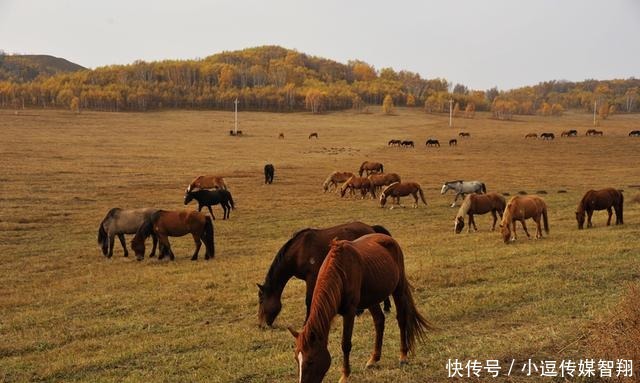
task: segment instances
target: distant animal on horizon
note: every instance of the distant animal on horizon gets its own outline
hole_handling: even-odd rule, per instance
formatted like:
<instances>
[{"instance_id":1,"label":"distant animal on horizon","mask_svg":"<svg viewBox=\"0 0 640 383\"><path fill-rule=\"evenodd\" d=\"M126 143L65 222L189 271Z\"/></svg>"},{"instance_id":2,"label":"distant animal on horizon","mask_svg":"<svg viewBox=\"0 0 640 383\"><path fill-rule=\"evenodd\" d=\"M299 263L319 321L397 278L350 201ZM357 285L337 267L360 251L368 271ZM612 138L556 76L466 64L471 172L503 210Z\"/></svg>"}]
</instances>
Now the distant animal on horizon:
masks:
<instances>
[{"instance_id":1,"label":"distant animal on horizon","mask_svg":"<svg viewBox=\"0 0 640 383\"><path fill-rule=\"evenodd\" d=\"M427 139L427 141L425 143L426 146L429 147L440 147L439 141L436 139Z\"/></svg>"},{"instance_id":2,"label":"distant animal on horizon","mask_svg":"<svg viewBox=\"0 0 640 383\"><path fill-rule=\"evenodd\" d=\"M326 193L331 187L335 187L338 191L338 185L340 185L347 181L350 178L354 176L354 173L348 172L344 172L334 171L326 178L323 184L323 189Z\"/></svg>"},{"instance_id":3,"label":"distant animal on horizon","mask_svg":"<svg viewBox=\"0 0 640 383\"><path fill-rule=\"evenodd\" d=\"M542 238L541 218L543 220L545 232L549 234L549 227L547 213L547 205L543 199L534 195L527 195L525 196L515 196L510 199L505 209L500 226L502 239L506 243L517 240L516 227L516 221L520 221L525 232L528 238L531 237L526 227L525 220L531 218L535 221L537 227L536 232L536 239Z\"/></svg>"},{"instance_id":4,"label":"distant animal on horizon","mask_svg":"<svg viewBox=\"0 0 640 383\"><path fill-rule=\"evenodd\" d=\"M197 260L199 251L203 241L206 249L205 256L205 260L215 257L214 234L212 218L200 212L194 211L180 210L176 211L158 210L145 220L136 233L131 242L131 247L134 251L138 261L144 259L145 245L145 239L154 233L158 239L160 254L158 260L168 256L173 261L175 257L167 237L180 237L190 233L195 241L196 248L190 260Z\"/></svg>"},{"instance_id":5,"label":"distant animal on horizon","mask_svg":"<svg viewBox=\"0 0 640 383\"><path fill-rule=\"evenodd\" d=\"M615 209L616 219L615 225L623 224L623 211L624 197L621 191L614 188L607 188L599 190L591 190L587 191L579 203L576 210L576 218L578 225L578 229L583 229L585 218L585 212L587 217L587 228L593 227L591 219L594 211L601 210L607 210L608 214L607 226L611 225L612 213L613 215L612 209Z\"/></svg>"},{"instance_id":6,"label":"distant animal on horizon","mask_svg":"<svg viewBox=\"0 0 640 383\"><path fill-rule=\"evenodd\" d=\"M228 190L227 185L223 177L219 176L211 175L202 175L197 177L189 184L187 188L187 192L192 191L198 189L221 189Z\"/></svg>"},{"instance_id":7,"label":"distant animal on horizon","mask_svg":"<svg viewBox=\"0 0 640 383\"><path fill-rule=\"evenodd\" d=\"M121 244L124 251L124 257L128 257L128 252L125 239L125 234L135 234L144 221L159 209L153 208L131 209L112 208L108 212L100 224L98 230L97 241L101 246L102 252L107 258L111 258L113 254L115 237L117 236ZM155 235L152 235L153 247L150 256L154 256L156 251L157 239Z\"/></svg>"},{"instance_id":8,"label":"distant animal on horizon","mask_svg":"<svg viewBox=\"0 0 640 383\"><path fill-rule=\"evenodd\" d=\"M481 194L468 194L465 198L454 220L454 230L456 234L460 233L464 227L464 218L466 214L468 217L468 232L470 232L472 226L475 231L478 230L475 223L474 214L485 214L490 212L493 217L493 223L490 231L494 231L499 215L501 220L506 205L506 201L504 197L498 193L492 192L493 193Z\"/></svg>"},{"instance_id":9,"label":"distant animal on horizon","mask_svg":"<svg viewBox=\"0 0 640 383\"><path fill-rule=\"evenodd\" d=\"M278 139L279 138L280 139L284 139L285 137L284 138L284 133L279 133Z\"/></svg>"},{"instance_id":10,"label":"distant animal on horizon","mask_svg":"<svg viewBox=\"0 0 640 383\"><path fill-rule=\"evenodd\" d=\"M398 139L392 139L388 141L388 146L400 146L400 145L402 141Z\"/></svg>"},{"instance_id":11,"label":"distant animal on horizon","mask_svg":"<svg viewBox=\"0 0 640 383\"><path fill-rule=\"evenodd\" d=\"M230 136L242 136L243 134L242 130L236 130L238 131L230 130L229 132Z\"/></svg>"},{"instance_id":12,"label":"distant animal on horizon","mask_svg":"<svg viewBox=\"0 0 640 383\"><path fill-rule=\"evenodd\" d=\"M403 140L400 145L403 147L410 147L415 148L414 141L410 140Z\"/></svg>"},{"instance_id":13,"label":"distant animal on horizon","mask_svg":"<svg viewBox=\"0 0 640 383\"><path fill-rule=\"evenodd\" d=\"M220 189L216 190L186 190L184 198L184 205L188 205L194 198L198 204L198 212L200 212L205 205L207 207L211 215L212 219L215 219L211 206L219 204L223 209L223 220L229 219L230 211L235 208L233 199L231 193L227 190Z\"/></svg>"},{"instance_id":14,"label":"distant animal on horizon","mask_svg":"<svg viewBox=\"0 0 640 383\"><path fill-rule=\"evenodd\" d=\"M629 134L628 136L631 137L640 137L640 130L632 130Z\"/></svg>"},{"instance_id":15,"label":"distant animal on horizon","mask_svg":"<svg viewBox=\"0 0 640 383\"><path fill-rule=\"evenodd\" d=\"M369 178L352 176L341 186L340 193L341 197L345 196L347 190L350 190L351 194L355 194L355 190L360 190L362 198L364 199L367 193L371 193L372 198L376 198L375 191Z\"/></svg>"},{"instance_id":16,"label":"distant animal on horizon","mask_svg":"<svg viewBox=\"0 0 640 383\"><path fill-rule=\"evenodd\" d=\"M539 136L535 133L529 133L525 135L525 139L532 138L536 138Z\"/></svg>"},{"instance_id":17,"label":"distant animal on horizon","mask_svg":"<svg viewBox=\"0 0 640 383\"><path fill-rule=\"evenodd\" d=\"M546 140L553 140L555 137L556 136L552 133L542 133L540 136L541 139Z\"/></svg>"},{"instance_id":18,"label":"distant animal on horizon","mask_svg":"<svg viewBox=\"0 0 640 383\"><path fill-rule=\"evenodd\" d=\"M399 175L395 173L375 173L377 174L372 174L367 177L371 182L374 191L378 191L384 186L390 185L392 183L402 181Z\"/></svg>"},{"instance_id":19,"label":"distant animal on horizon","mask_svg":"<svg viewBox=\"0 0 640 383\"><path fill-rule=\"evenodd\" d=\"M383 173L384 169L383 164L378 162L364 161L361 165L358 173L361 178L365 172L367 176L373 173Z\"/></svg>"},{"instance_id":20,"label":"distant animal on horizon","mask_svg":"<svg viewBox=\"0 0 640 383\"><path fill-rule=\"evenodd\" d=\"M310 134L308 138L310 139L316 137L314 138L318 139L318 133L316 132L314 132Z\"/></svg>"},{"instance_id":21,"label":"distant animal on horizon","mask_svg":"<svg viewBox=\"0 0 640 383\"><path fill-rule=\"evenodd\" d=\"M452 139L450 140L449 141L449 146L457 146L457 139Z\"/></svg>"},{"instance_id":22,"label":"distant animal on horizon","mask_svg":"<svg viewBox=\"0 0 640 383\"><path fill-rule=\"evenodd\" d=\"M459 135L459 137L469 137L471 136L470 133L466 132L460 132Z\"/></svg>"},{"instance_id":23,"label":"distant animal on horizon","mask_svg":"<svg viewBox=\"0 0 640 383\"><path fill-rule=\"evenodd\" d=\"M578 133L577 134L577 130L573 129L569 130L567 130L562 132L561 135L561 137L576 137Z\"/></svg>"},{"instance_id":24,"label":"distant animal on horizon","mask_svg":"<svg viewBox=\"0 0 640 383\"><path fill-rule=\"evenodd\" d=\"M271 184L273 183L274 175L275 170L273 165L271 164L267 164L264 166L265 184Z\"/></svg>"},{"instance_id":25,"label":"distant animal on horizon","mask_svg":"<svg viewBox=\"0 0 640 383\"><path fill-rule=\"evenodd\" d=\"M294 277L305 281L306 287L306 297L305 301L306 309L305 322L309 316L312 298L319 270L329 250L332 239L341 239L353 240L367 234L376 233L391 235L384 227L376 225L371 226L357 221L320 229L306 228L295 233L279 250L274 258L262 284L257 284L259 301L258 316L260 325L272 326L282 307L282 293L289 280ZM388 298L385 302L385 311L390 311L390 303Z\"/></svg>"},{"instance_id":26,"label":"distant animal on horizon","mask_svg":"<svg viewBox=\"0 0 640 383\"><path fill-rule=\"evenodd\" d=\"M469 193L483 194L487 192L486 186L483 182L474 180L475 181L469 181L458 180L454 181L448 181L443 183L441 190L441 195L443 195L449 190L453 190L456 194L453 202L450 207L454 207L457 201L460 197L464 199L465 195Z\"/></svg>"},{"instance_id":27,"label":"distant animal on horizon","mask_svg":"<svg viewBox=\"0 0 640 383\"><path fill-rule=\"evenodd\" d=\"M415 182L394 182L385 188L380 195L380 207L384 207L389 197L390 197L395 201L395 205L400 206L400 197L412 195L414 199L413 207L418 208L418 195L423 203L427 205L421 186ZM393 209L394 206L390 207Z\"/></svg>"},{"instance_id":28,"label":"distant animal on horizon","mask_svg":"<svg viewBox=\"0 0 640 383\"><path fill-rule=\"evenodd\" d=\"M383 234L368 234L353 241L341 240L333 240L329 251L319 271L311 305L311 309L309 317L300 333L288 328L295 339L294 354L298 364L298 374L300 383L321 382L324 378L331 365L331 356L328 350L329 334L333 318L339 314L343 317L342 345L343 357L341 383L347 382L350 375L350 353L352 345L351 341L356 313L360 310L369 309L375 326L375 336L374 349L366 365L371 368L379 362L382 350L385 316L378 304L392 293L397 311L397 319L400 337L400 366L408 363L408 353L414 350L416 341L424 339L424 333L434 328L418 311L412 295L412 288L405 273L404 256L400 246L393 238Z\"/></svg>"}]
</instances>

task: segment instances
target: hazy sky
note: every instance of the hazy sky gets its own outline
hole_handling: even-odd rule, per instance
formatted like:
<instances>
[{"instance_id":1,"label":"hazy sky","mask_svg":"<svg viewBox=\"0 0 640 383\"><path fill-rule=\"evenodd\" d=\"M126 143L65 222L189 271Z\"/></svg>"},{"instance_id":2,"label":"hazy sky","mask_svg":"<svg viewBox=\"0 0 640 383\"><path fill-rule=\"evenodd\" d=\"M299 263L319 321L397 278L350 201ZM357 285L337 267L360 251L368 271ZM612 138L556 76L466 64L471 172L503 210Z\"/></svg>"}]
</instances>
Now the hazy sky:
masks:
<instances>
[{"instance_id":1,"label":"hazy sky","mask_svg":"<svg viewBox=\"0 0 640 383\"><path fill-rule=\"evenodd\" d=\"M35 53L59 56L87 67L129 63L136 60L185 59L204 57L225 50L234 50L262 45L278 45L345 63L351 59L361 59L378 68L389 67L414 71L427 78L440 77L480 90L495 86L506 89L553 79L580 80L588 78L602 79L640 77L640 0L475 0L437 1L269 0L174 0L170 1L104 0L0 0L0 48L9 53Z\"/></svg>"}]
</instances>

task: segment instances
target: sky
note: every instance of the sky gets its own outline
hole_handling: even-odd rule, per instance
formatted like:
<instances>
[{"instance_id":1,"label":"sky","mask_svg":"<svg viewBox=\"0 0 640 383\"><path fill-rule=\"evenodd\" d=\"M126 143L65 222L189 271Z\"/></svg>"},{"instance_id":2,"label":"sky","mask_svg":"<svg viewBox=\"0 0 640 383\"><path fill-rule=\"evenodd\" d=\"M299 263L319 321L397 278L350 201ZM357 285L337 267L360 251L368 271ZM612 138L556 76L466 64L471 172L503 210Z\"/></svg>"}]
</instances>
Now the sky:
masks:
<instances>
[{"instance_id":1,"label":"sky","mask_svg":"<svg viewBox=\"0 0 640 383\"><path fill-rule=\"evenodd\" d=\"M189 59L203 58L215 53L265 45L278 45L304 53L343 62L356 59L364 61L379 69L386 67L417 72L424 78L444 78L453 83L461 83L473 89L487 89L495 86L504 90L551 80L606 79L640 77L640 0L458 0L454 1L302 0L154 0L0 0L0 48L8 53L45 54L61 57L89 68L113 64L128 64L136 60Z\"/></svg>"}]
</instances>

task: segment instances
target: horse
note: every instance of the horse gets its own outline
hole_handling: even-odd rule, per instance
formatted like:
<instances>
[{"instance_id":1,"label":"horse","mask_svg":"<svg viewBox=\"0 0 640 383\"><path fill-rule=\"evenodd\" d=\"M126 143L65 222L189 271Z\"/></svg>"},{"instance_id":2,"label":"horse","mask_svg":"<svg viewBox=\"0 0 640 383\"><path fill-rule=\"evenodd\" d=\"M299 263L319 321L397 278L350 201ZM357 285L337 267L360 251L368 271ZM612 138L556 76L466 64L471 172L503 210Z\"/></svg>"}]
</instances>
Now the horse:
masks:
<instances>
[{"instance_id":1,"label":"horse","mask_svg":"<svg viewBox=\"0 0 640 383\"><path fill-rule=\"evenodd\" d=\"M540 136L541 139L546 140L553 140L555 137L556 136L552 133L542 133Z\"/></svg>"},{"instance_id":2,"label":"horse","mask_svg":"<svg viewBox=\"0 0 640 383\"><path fill-rule=\"evenodd\" d=\"M354 176L354 173L348 172L344 172L334 171L327 177L323 184L323 189L326 193L332 185L337 189L339 184L346 182L350 178Z\"/></svg>"},{"instance_id":3,"label":"horse","mask_svg":"<svg viewBox=\"0 0 640 383\"><path fill-rule=\"evenodd\" d=\"M262 284L257 284L259 301L258 316L260 325L272 326L282 307L281 297L284 289L289 280L294 277L305 281L306 287L306 311L305 322L309 316L313 293L316 283L318 272L329 250L331 240L335 238L349 240L353 240L370 233L379 233L391 235L384 227L376 225L372 226L356 221L322 229L306 228L295 233L279 250L274 258ZM390 302L386 299L384 309L389 312Z\"/></svg>"},{"instance_id":4,"label":"horse","mask_svg":"<svg viewBox=\"0 0 640 383\"><path fill-rule=\"evenodd\" d=\"M309 139L314 138L314 136L317 140L318 138L318 133L316 132L314 132L310 134L308 138Z\"/></svg>"},{"instance_id":5,"label":"horse","mask_svg":"<svg viewBox=\"0 0 640 383\"><path fill-rule=\"evenodd\" d=\"M630 137L640 137L640 130L633 130L627 135Z\"/></svg>"},{"instance_id":6,"label":"horse","mask_svg":"<svg viewBox=\"0 0 640 383\"><path fill-rule=\"evenodd\" d=\"M449 146L457 146L457 139L452 139L450 140L449 141Z\"/></svg>"},{"instance_id":7,"label":"horse","mask_svg":"<svg viewBox=\"0 0 640 383\"><path fill-rule=\"evenodd\" d=\"M418 207L418 194L424 204L427 205L423 192L419 184L414 182L408 182L404 183L398 182L394 182L385 188L382 192L380 196L380 207L384 207L389 196L395 199L395 204L400 206L400 197L405 196L412 195L414 199L414 203L413 207L416 208Z\"/></svg>"},{"instance_id":8,"label":"horse","mask_svg":"<svg viewBox=\"0 0 640 383\"><path fill-rule=\"evenodd\" d=\"M229 133L230 136L242 136L243 134L242 130L236 130L238 131L230 130Z\"/></svg>"},{"instance_id":9,"label":"horse","mask_svg":"<svg viewBox=\"0 0 640 383\"><path fill-rule=\"evenodd\" d=\"M211 218L200 212L182 210L176 211L158 210L145 220L136 233L131 242L131 246L135 253L137 260L141 261L144 257L145 246L144 242L147 237L153 234L157 236L160 248L160 254L158 259L162 259L167 254L173 262L175 258L167 237L180 237L187 234L191 234L196 245L195 251L190 260L197 260L199 251L203 241L206 249L205 259L214 258L215 254L213 224Z\"/></svg>"},{"instance_id":10,"label":"horse","mask_svg":"<svg viewBox=\"0 0 640 383\"><path fill-rule=\"evenodd\" d=\"M189 204L194 198L198 203L198 212L200 212L205 205L208 209L212 218L215 219L211 206L214 205L220 204L223 209L223 220L228 219L230 214L230 211L235 208L233 199L229 191L219 189L221 190L199 190L191 191L187 190L184 197L184 205Z\"/></svg>"},{"instance_id":11,"label":"horse","mask_svg":"<svg viewBox=\"0 0 640 383\"><path fill-rule=\"evenodd\" d=\"M529 133L525 135L525 139L532 138L536 138L539 136L535 133Z\"/></svg>"},{"instance_id":12,"label":"horse","mask_svg":"<svg viewBox=\"0 0 640 383\"><path fill-rule=\"evenodd\" d=\"M222 189L227 190L227 186L225 182L223 177L219 176L211 175L202 175L197 177L189 184L187 188L187 192L197 189Z\"/></svg>"},{"instance_id":13,"label":"horse","mask_svg":"<svg viewBox=\"0 0 640 383\"><path fill-rule=\"evenodd\" d=\"M117 235L124 251L124 257L128 257L128 252L125 239L125 234L135 234L146 219L159 209L152 208L134 209L127 210L119 208L111 208L108 212L100 224L98 230L97 241L101 246L103 255L110 259L113 254L114 240ZM153 245L150 257L155 255L157 240L156 236L152 234Z\"/></svg>"},{"instance_id":14,"label":"horse","mask_svg":"<svg viewBox=\"0 0 640 383\"><path fill-rule=\"evenodd\" d=\"M440 147L439 141L436 139L427 139L427 142L426 140L425 144L427 147L431 146L435 146Z\"/></svg>"},{"instance_id":15,"label":"horse","mask_svg":"<svg viewBox=\"0 0 640 383\"><path fill-rule=\"evenodd\" d=\"M284 138L284 133L279 133L278 139L284 139L285 137Z\"/></svg>"},{"instance_id":16,"label":"horse","mask_svg":"<svg viewBox=\"0 0 640 383\"><path fill-rule=\"evenodd\" d=\"M441 190L441 195L443 195L449 190L454 190L456 193L455 198L450 207L454 207L459 197L465 198L465 194L471 193L475 193L480 194L486 193L486 187L484 183L480 181L467 181L458 180L452 181L444 182Z\"/></svg>"},{"instance_id":17,"label":"horse","mask_svg":"<svg viewBox=\"0 0 640 383\"><path fill-rule=\"evenodd\" d=\"M587 216L587 227L589 228L593 226L591 220L594 210L607 210L608 214L607 226L611 225L612 211L612 207L615 211L616 217L616 225L623 224L623 208L624 198L621 192L613 188L607 188L599 190L591 190L587 191L577 206L576 214L576 218L578 225L578 229L584 229L585 211Z\"/></svg>"},{"instance_id":18,"label":"horse","mask_svg":"<svg viewBox=\"0 0 640 383\"><path fill-rule=\"evenodd\" d=\"M593 129L589 129L585 132L585 136L589 136L594 135L597 130L592 128Z\"/></svg>"},{"instance_id":19,"label":"horse","mask_svg":"<svg viewBox=\"0 0 640 383\"><path fill-rule=\"evenodd\" d=\"M494 220L490 231L494 231L497 221L497 214L501 219L506 205L505 197L497 193L493 192L492 193L482 194L470 194L466 196L458 212L454 221L454 230L456 234L460 233L464 227L464 216L468 214L468 232L470 232L473 224L474 231L478 230L475 223L474 214L485 214L491 212Z\"/></svg>"},{"instance_id":20,"label":"horse","mask_svg":"<svg viewBox=\"0 0 640 383\"><path fill-rule=\"evenodd\" d=\"M401 142L401 140L397 139L392 139L388 141L388 146L400 146Z\"/></svg>"},{"instance_id":21,"label":"horse","mask_svg":"<svg viewBox=\"0 0 640 383\"><path fill-rule=\"evenodd\" d=\"M288 328L295 339L295 352L300 383L322 382L331 364L331 357L327 347L332 319L338 314L343 317L342 347L343 355L342 372L340 382L347 382L351 371L349 358L352 345L351 340L357 309L368 309L372 316L375 328L375 336L374 349L365 367L374 367L381 358L385 317L379 306L380 301L392 293L397 310L397 319L400 336L400 366L408 363L408 352L414 352L416 341L424 341L425 332L434 328L418 311L411 290L412 288L406 276L403 253L397 242L392 238L383 234L368 234L353 241L343 240L333 240L329 251L319 271L315 290L313 296L309 318L300 333Z\"/></svg>"},{"instance_id":22,"label":"horse","mask_svg":"<svg viewBox=\"0 0 640 383\"><path fill-rule=\"evenodd\" d=\"M593 130L591 134L593 136L603 136L603 131L595 130Z\"/></svg>"},{"instance_id":23,"label":"horse","mask_svg":"<svg viewBox=\"0 0 640 383\"><path fill-rule=\"evenodd\" d=\"M275 170L273 165L271 164L267 164L264 166L265 184L272 184Z\"/></svg>"},{"instance_id":24,"label":"horse","mask_svg":"<svg viewBox=\"0 0 640 383\"><path fill-rule=\"evenodd\" d=\"M561 135L561 137L576 137L577 135L577 130L573 129L569 130L567 130L562 132Z\"/></svg>"},{"instance_id":25,"label":"horse","mask_svg":"<svg viewBox=\"0 0 640 383\"><path fill-rule=\"evenodd\" d=\"M459 135L459 137L469 137L471 136L470 133L466 132L460 132Z\"/></svg>"},{"instance_id":26,"label":"horse","mask_svg":"<svg viewBox=\"0 0 640 383\"><path fill-rule=\"evenodd\" d=\"M414 141L410 140L403 140L400 144L400 146L405 147L410 147L415 148Z\"/></svg>"},{"instance_id":27,"label":"horse","mask_svg":"<svg viewBox=\"0 0 640 383\"><path fill-rule=\"evenodd\" d=\"M543 199L534 195L528 195L524 196L515 196L510 199L504 211L500 225L501 229L501 233L504 243L508 243L517 239L516 228L516 221L520 221L527 237L531 238L525 223L526 219L531 218L535 221L537 226L536 235L536 239L542 238L542 231L540 221L542 217L544 225L545 232L549 234L549 228L547 214L547 205Z\"/></svg>"},{"instance_id":28,"label":"horse","mask_svg":"<svg viewBox=\"0 0 640 383\"><path fill-rule=\"evenodd\" d=\"M392 183L402 181L399 175L395 173L380 173L378 174L373 174L367 177L371 181L372 187L375 190L382 188L382 186L386 186Z\"/></svg>"},{"instance_id":29,"label":"horse","mask_svg":"<svg viewBox=\"0 0 640 383\"><path fill-rule=\"evenodd\" d=\"M364 177L359 177L351 176L341 187L341 197L344 197L348 188L353 195L356 189L360 190L363 200L367 193L371 193L372 197L376 199L375 191L370 180Z\"/></svg>"},{"instance_id":30,"label":"horse","mask_svg":"<svg viewBox=\"0 0 640 383\"><path fill-rule=\"evenodd\" d=\"M367 176L371 174L372 173L382 173L384 172L382 163L376 162L364 161L361 165L359 169L359 176L362 177L365 172Z\"/></svg>"}]
</instances>

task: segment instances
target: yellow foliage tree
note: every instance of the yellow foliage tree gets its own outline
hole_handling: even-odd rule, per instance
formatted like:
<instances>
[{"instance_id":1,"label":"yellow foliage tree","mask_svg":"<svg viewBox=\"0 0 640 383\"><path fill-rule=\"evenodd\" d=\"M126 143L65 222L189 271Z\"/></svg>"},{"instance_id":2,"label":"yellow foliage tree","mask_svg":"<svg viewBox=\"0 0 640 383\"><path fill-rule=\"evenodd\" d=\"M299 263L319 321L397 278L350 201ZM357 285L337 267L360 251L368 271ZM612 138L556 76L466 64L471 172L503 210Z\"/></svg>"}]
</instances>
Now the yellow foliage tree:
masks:
<instances>
[{"instance_id":1,"label":"yellow foliage tree","mask_svg":"<svg viewBox=\"0 0 640 383\"><path fill-rule=\"evenodd\" d=\"M469 102L471 103L468 103L466 108L464 108L464 116L467 118L473 118L476 114L476 104L472 103L474 102Z\"/></svg>"},{"instance_id":2,"label":"yellow foliage tree","mask_svg":"<svg viewBox=\"0 0 640 383\"><path fill-rule=\"evenodd\" d=\"M361 97L359 95L355 95L352 100L352 106L354 110L360 111L364 108L365 104Z\"/></svg>"},{"instance_id":3,"label":"yellow foliage tree","mask_svg":"<svg viewBox=\"0 0 640 383\"><path fill-rule=\"evenodd\" d=\"M323 111L325 107L325 97L326 99L325 93L317 89L311 89L307 91L305 99L305 107L315 114Z\"/></svg>"},{"instance_id":4,"label":"yellow foliage tree","mask_svg":"<svg viewBox=\"0 0 640 383\"><path fill-rule=\"evenodd\" d=\"M563 115L565 109L564 108L561 104L557 103L556 103L552 105L552 109L551 111L552 115L557 116L562 116L562 113Z\"/></svg>"},{"instance_id":5,"label":"yellow foliage tree","mask_svg":"<svg viewBox=\"0 0 640 383\"><path fill-rule=\"evenodd\" d=\"M549 103L545 102L541 105L541 106L538 111L542 116L550 116L552 112L552 107Z\"/></svg>"},{"instance_id":6,"label":"yellow foliage tree","mask_svg":"<svg viewBox=\"0 0 640 383\"><path fill-rule=\"evenodd\" d=\"M382 104L383 112L388 115L393 113L394 106L393 101L391 95L387 94L384 99Z\"/></svg>"},{"instance_id":7,"label":"yellow foliage tree","mask_svg":"<svg viewBox=\"0 0 640 383\"><path fill-rule=\"evenodd\" d=\"M459 104L460 103L456 102L453 109L453 115L454 117L458 117L460 113L460 109Z\"/></svg>"},{"instance_id":8,"label":"yellow foliage tree","mask_svg":"<svg viewBox=\"0 0 640 383\"><path fill-rule=\"evenodd\" d=\"M406 106L410 107L414 107L416 103L415 97L411 94L407 95Z\"/></svg>"},{"instance_id":9,"label":"yellow foliage tree","mask_svg":"<svg viewBox=\"0 0 640 383\"><path fill-rule=\"evenodd\" d=\"M616 113L617 111L616 106L617 105L613 104L609 107L608 115L612 115Z\"/></svg>"},{"instance_id":10,"label":"yellow foliage tree","mask_svg":"<svg viewBox=\"0 0 640 383\"><path fill-rule=\"evenodd\" d=\"M71 111L76 113L80 113L80 101L78 97L75 97L71 100L70 105L70 109Z\"/></svg>"},{"instance_id":11,"label":"yellow foliage tree","mask_svg":"<svg viewBox=\"0 0 640 383\"><path fill-rule=\"evenodd\" d=\"M608 117L609 113L609 107L608 103L603 103L598 109L598 114L600 118L600 119L604 120Z\"/></svg>"}]
</instances>

